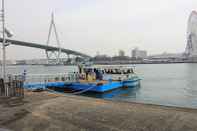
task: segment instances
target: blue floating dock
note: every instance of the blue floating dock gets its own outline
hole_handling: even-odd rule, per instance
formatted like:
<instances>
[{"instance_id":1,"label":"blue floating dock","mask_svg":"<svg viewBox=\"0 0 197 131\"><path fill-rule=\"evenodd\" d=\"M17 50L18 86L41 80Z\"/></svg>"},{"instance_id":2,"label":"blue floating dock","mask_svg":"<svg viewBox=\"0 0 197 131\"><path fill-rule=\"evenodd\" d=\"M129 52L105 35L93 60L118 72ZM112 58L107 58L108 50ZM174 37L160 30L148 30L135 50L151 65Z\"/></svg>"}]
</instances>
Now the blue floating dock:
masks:
<instances>
[{"instance_id":1,"label":"blue floating dock","mask_svg":"<svg viewBox=\"0 0 197 131\"><path fill-rule=\"evenodd\" d=\"M135 79L135 80L117 81L110 81L112 80L107 81L104 83L102 83L99 81L93 83L86 81L88 82L72 82L68 83L64 82L56 82L38 83L34 83L24 84L24 88L30 90L44 90L51 87L59 88L64 89L62 88L69 89L70 89L78 91L82 90L87 91L89 91L100 92L100 93L108 91L122 87L126 86L129 87L133 87L139 85L140 81L140 79Z\"/></svg>"},{"instance_id":2,"label":"blue floating dock","mask_svg":"<svg viewBox=\"0 0 197 131\"><path fill-rule=\"evenodd\" d=\"M109 80L104 83L99 82L99 81L95 83L83 82L76 82L72 83L66 87L73 89L74 90L86 90L90 91L99 92L101 93L116 89L122 87L134 87L139 85L141 79L137 78L130 80L117 81L113 81Z\"/></svg>"},{"instance_id":3,"label":"blue floating dock","mask_svg":"<svg viewBox=\"0 0 197 131\"><path fill-rule=\"evenodd\" d=\"M65 87L66 83L64 82L48 82L46 83L32 83L24 84L24 86L22 86L26 89L31 90L45 90L47 88L52 87L56 87L61 88Z\"/></svg>"}]
</instances>

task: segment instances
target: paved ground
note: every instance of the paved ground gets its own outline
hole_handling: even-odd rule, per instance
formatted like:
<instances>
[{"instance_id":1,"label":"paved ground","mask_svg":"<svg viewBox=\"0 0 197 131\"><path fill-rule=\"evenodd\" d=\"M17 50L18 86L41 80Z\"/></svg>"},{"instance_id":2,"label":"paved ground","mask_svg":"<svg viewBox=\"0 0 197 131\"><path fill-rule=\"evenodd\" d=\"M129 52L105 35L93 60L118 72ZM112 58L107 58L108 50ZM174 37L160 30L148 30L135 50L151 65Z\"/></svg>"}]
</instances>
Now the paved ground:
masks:
<instances>
[{"instance_id":1,"label":"paved ground","mask_svg":"<svg viewBox=\"0 0 197 131\"><path fill-rule=\"evenodd\" d=\"M89 98L78 96L70 96L72 95L64 96L55 95L45 92L41 92L37 93L26 93L25 100L17 99L12 99L0 98L0 131L5 129L13 131L70 131L113 131L180 131L197 131L197 110L191 109L179 108L175 108L160 106L140 104L135 103L119 102L108 101L97 99Z\"/></svg>"}]
</instances>

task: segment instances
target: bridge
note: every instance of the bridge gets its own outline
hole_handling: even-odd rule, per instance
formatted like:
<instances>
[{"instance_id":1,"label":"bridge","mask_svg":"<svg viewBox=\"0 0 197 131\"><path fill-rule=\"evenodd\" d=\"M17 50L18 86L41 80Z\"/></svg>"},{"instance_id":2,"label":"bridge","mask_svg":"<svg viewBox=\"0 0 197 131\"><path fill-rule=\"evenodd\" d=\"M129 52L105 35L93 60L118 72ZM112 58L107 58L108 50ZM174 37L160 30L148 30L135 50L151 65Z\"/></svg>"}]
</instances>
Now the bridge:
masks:
<instances>
[{"instance_id":1,"label":"bridge","mask_svg":"<svg viewBox=\"0 0 197 131\"><path fill-rule=\"evenodd\" d=\"M57 52L60 50L61 50L61 53L64 53L68 55L68 56L70 55L79 56L85 58L91 58L91 56L85 54L80 52L67 49L63 48L61 48L53 46L45 45L36 43L28 42L20 41L16 40L6 39L6 43L11 43L11 45L15 45L29 47L35 48L42 49L46 51ZM2 40L4 39L0 38L0 42L4 41Z\"/></svg>"},{"instance_id":2,"label":"bridge","mask_svg":"<svg viewBox=\"0 0 197 131\"><path fill-rule=\"evenodd\" d=\"M30 42L18 41L19 40L6 39L6 43L12 43L10 44L15 45L29 47L36 48L45 50L46 56L49 64L51 60L53 64L55 60L55 64L60 64L62 59L61 57L63 53L67 55L69 60L70 56L70 55L79 56L85 58L91 58L91 57L85 54L80 52L67 49L61 47L61 46L55 24L53 12L52 14L51 22L50 24L48 37L46 45L42 44L34 43ZM53 29L55 34L56 40L56 46L51 46L49 45L50 41L50 37ZM12 34L8 31L7 32L7 37L12 36ZM0 42L3 42L3 40L4 39L0 38ZM11 35L9 35L10 33Z\"/></svg>"},{"instance_id":3,"label":"bridge","mask_svg":"<svg viewBox=\"0 0 197 131\"><path fill-rule=\"evenodd\" d=\"M57 51L60 49L57 47L46 45L40 44L28 42L20 41L8 39L6 39L6 43L11 43L13 45L23 46L36 48L41 49L47 50L50 51ZM79 52L78 51L68 50L70 49L61 48L61 52L63 52L69 55L82 56L80 57L89 58L91 57L87 55ZM0 38L0 42L4 41L2 40L4 39Z\"/></svg>"}]
</instances>

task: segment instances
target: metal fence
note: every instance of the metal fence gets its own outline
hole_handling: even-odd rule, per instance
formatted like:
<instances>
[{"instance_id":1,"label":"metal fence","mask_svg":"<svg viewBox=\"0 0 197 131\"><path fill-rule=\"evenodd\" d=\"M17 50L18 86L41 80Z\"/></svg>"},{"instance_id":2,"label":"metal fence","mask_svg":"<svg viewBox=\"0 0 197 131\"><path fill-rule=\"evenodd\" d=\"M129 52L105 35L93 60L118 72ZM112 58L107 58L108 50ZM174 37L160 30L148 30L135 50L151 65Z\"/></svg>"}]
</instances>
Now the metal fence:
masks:
<instances>
[{"instance_id":1,"label":"metal fence","mask_svg":"<svg viewBox=\"0 0 197 131\"><path fill-rule=\"evenodd\" d=\"M0 96L11 97L24 97L23 79L23 77L21 76L8 76L6 80L0 79Z\"/></svg>"},{"instance_id":2,"label":"metal fence","mask_svg":"<svg viewBox=\"0 0 197 131\"><path fill-rule=\"evenodd\" d=\"M24 80L24 84L33 83L40 83L55 82L59 82L57 81L66 82L64 83L69 82L74 82L78 81L79 77L80 76L76 73L66 73L62 74L28 74L22 77L25 77L23 78Z\"/></svg>"},{"instance_id":3,"label":"metal fence","mask_svg":"<svg viewBox=\"0 0 197 131\"><path fill-rule=\"evenodd\" d=\"M15 97L24 97L24 88L27 89L26 86L30 84L30 85L32 84L45 85L50 82L61 82L68 83L75 82L79 80L79 74L77 73L73 73L55 74L29 74L23 73L25 74L19 75L16 74L7 76L6 80L0 79L0 96Z\"/></svg>"}]
</instances>

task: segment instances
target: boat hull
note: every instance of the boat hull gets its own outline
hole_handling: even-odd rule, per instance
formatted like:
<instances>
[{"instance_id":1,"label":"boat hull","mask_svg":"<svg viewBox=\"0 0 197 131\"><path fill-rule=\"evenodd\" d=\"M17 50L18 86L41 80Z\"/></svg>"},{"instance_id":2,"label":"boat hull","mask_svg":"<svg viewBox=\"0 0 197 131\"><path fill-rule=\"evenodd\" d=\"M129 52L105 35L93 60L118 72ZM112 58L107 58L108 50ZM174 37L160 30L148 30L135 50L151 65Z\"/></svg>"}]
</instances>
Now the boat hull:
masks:
<instances>
[{"instance_id":1,"label":"boat hull","mask_svg":"<svg viewBox=\"0 0 197 131\"><path fill-rule=\"evenodd\" d=\"M110 83L110 81L104 84L100 85L93 83L95 84L89 83L81 83L79 82L73 83L66 87L76 90L85 90L97 92L105 92L116 89L122 87L134 87L139 85L139 81L141 80L128 80L126 81L111 81Z\"/></svg>"},{"instance_id":2,"label":"boat hull","mask_svg":"<svg viewBox=\"0 0 197 131\"><path fill-rule=\"evenodd\" d=\"M101 85L89 83L85 83L75 82L77 83L73 83L70 85L66 87L76 90L84 90L89 89L88 91L100 92L104 92L118 88L120 88L122 86L122 82L109 82Z\"/></svg>"},{"instance_id":3,"label":"boat hull","mask_svg":"<svg viewBox=\"0 0 197 131\"><path fill-rule=\"evenodd\" d=\"M107 81L106 83L102 83L96 82L98 83L78 82L67 83L63 82L56 82L40 83L26 84L25 83L24 88L32 90L44 89L43 90L47 88L54 87L64 89L62 88L67 88L79 91L80 90L90 91L99 92L105 92L116 89L122 87L134 87L139 85L140 84L140 80L138 79L134 80L118 81Z\"/></svg>"},{"instance_id":4,"label":"boat hull","mask_svg":"<svg viewBox=\"0 0 197 131\"><path fill-rule=\"evenodd\" d=\"M126 87L134 87L140 85L140 79L137 79L133 80L127 80L123 81L123 86Z\"/></svg>"}]
</instances>

